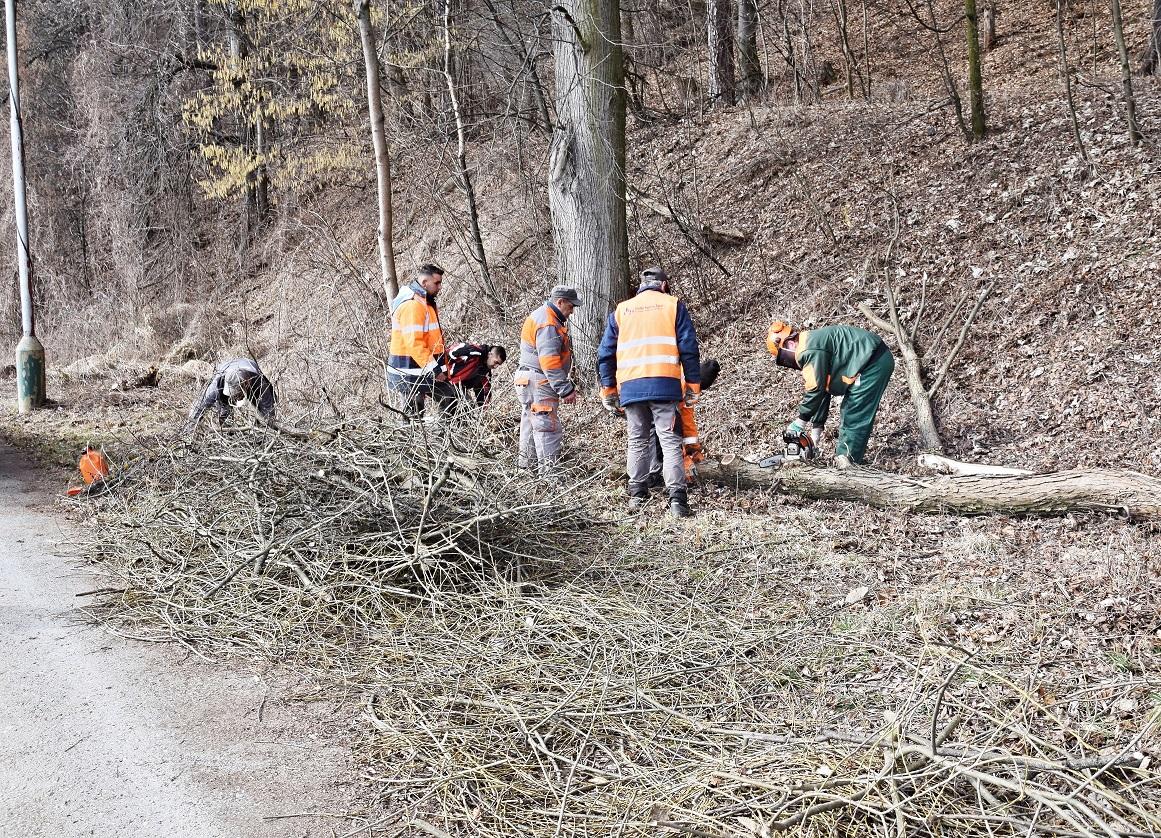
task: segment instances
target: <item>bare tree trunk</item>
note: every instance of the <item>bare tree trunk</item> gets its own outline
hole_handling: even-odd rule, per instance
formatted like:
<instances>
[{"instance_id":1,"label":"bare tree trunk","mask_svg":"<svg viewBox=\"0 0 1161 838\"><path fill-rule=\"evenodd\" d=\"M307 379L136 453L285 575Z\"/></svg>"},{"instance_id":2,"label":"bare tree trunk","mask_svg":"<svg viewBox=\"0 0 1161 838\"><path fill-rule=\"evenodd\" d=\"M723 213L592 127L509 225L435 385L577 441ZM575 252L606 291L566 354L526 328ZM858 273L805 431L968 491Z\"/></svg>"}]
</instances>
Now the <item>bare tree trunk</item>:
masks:
<instances>
[{"instance_id":1,"label":"bare tree trunk","mask_svg":"<svg viewBox=\"0 0 1161 838\"><path fill-rule=\"evenodd\" d=\"M378 236L381 276L388 302L398 294L398 280L393 250L393 212L391 192L392 182L389 151L386 140L380 83L380 69L370 12L370 0L354 0L354 11L359 22L360 36L364 60L368 99L368 108L376 168L379 223Z\"/></svg>"},{"instance_id":2,"label":"bare tree trunk","mask_svg":"<svg viewBox=\"0 0 1161 838\"><path fill-rule=\"evenodd\" d=\"M742 98L751 101L758 97L761 91L763 78L761 62L759 57L757 35L758 11L756 0L737 0L737 41L738 63L738 88Z\"/></svg>"},{"instance_id":3,"label":"bare tree trunk","mask_svg":"<svg viewBox=\"0 0 1161 838\"><path fill-rule=\"evenodd\" d=\"M602 336L607 312L629 294L625 188L625 96L619 1L615 0L562 0L553 7L553 37L556 71L556 99L558 119L549 155L549 200L557 253L558 281L576 286L584 303L570 319L579 367L589 373L595 369L596 348Z\"/></svg>"},{"instance_id":4,"label":"bare tree trunk","mask_svg":"<svg viewBox=\"0 0 1161 838\"><path fill-rule=\"evenodd\" d=\"M503 319L505 314L492 281L483 243L476 198L466 159L466 146L464 122L460 107L456 83L453 76L454 57L451 18L451 0L445 0L443 18L444 42L444 72L456 126L457 140L456 158L461 188L467 203L471 236L472 255L479 267L485 291L494 303L497 314Z\"/></svg>"},{"instance_id":5,"label":"bare tree trunk","mask_svg":"<svg viewBox=\"0 0 1161 838\"><path fill-rule=\"evenodd\" d=\"M898 318L898 310L890 280L886 284L890 320L886 321L874 315L866 304L860 305L859 310L877 328L891 333L895 338L901 355L919 430L921 448L926 452L942 453L944 449L935 421L928 390L923 378L923 367L910 337Z\"/></svg>"},{"instance_id":6,"label":"bare tree trunk","mask_svg":"<svg viewBox=\"0 0 1161 838\"><path fill-rule=\"evenodd\" d=\"M269 175L266 159L269 146L267 135L269 128L264 114L259 112L255 114L255 152L258 162L254 175L254 203L259 225L265 220L269 207Z\"/></svg>"},{"instance_id":7,"label":"bare tree trunk","mask_svg":"<svg viewBox=\"0 0 1161 838\"><path fill-rule=\"evenodd\" d=\"M1069 110L1074 141L1080 155L1087 167L1091 167L1091 162L1081 136L1072 87L1071 72L1068 60L1063 21L1063 0L1056 0L1056 28L1058 36L1059 70Z\"/></svg>"},{"instance_id":8,"label":"bare tree trunk","mask_svg":"<svg viewBox=\"0 0 1161 838\"><path fill-rule=\"evenodd\" d=\"M794 44L790 29L788 15L784 13L782 17L784 45L786 61L793 74L794 94L794 100L796 104L801 102L802 96L802 76L798 66Z\"/></svg>"},{"instance_id":9,"label":"bare tree trunk","mask_svg":"<svg viewBox=\"0 0 1161 838\"><path fill-rule=\"evenodd\" d=\"M984 12L984 29L983 50L988 51L993 49L996 43L997 34L996 27L997 11L996 4L996 0L986 0L986 4Z\"/></svg>"},{"instance_id":10,"label":"bare tree trunk","mask_svg":"<svg viewBox=\"0 0 1161 838\"><path fill-rule=\"evenodd\" d=\"M799 14L802 39L801 64L804 69L804 77L810 87L815 102L821 101L820 73L815 60L814 51L808 21L808 9L807 0L799 0Z\"/></svg>"},{"instance_id":11,"label":"bare tree trunk","mask_svg":"<svg viewBox=\"0 0 1161 838\"><path fill-rule=\"evenodd\" d=\"M245 15L237 2L231 2L227 8L229 22L227 35L232 83L236 90L242 90L249 79L244 78L244 62L249 53L249 45L244 31ZM265 167L258 164L247 177L246 202L242 233L243 243L247 240L250 229L263 220L268 192L268 182ZM249 108L246 102L246 96L242 96L238 114L238 132L242 148L251 159L261 156L263 137L262 114Z\"/></svg>"},{"instance_id":12,"label":"bare tree trunk","mask_svg":"<svg viewBox=\"0 0 1161 838\"><path fill-rule=\"evenodd\" d=\"M1161 0L1153 0L1151 16L1151 35L1149 43L1141 59L1141 72L1146 75L1157 74L1161 67Z\"/></svg>"},{"instance_id":13,"label":"bare tree trunk","mask_svg":"<svg viewBox=\"0 0 1161 838\"><path fill-rule=\"evenodd\" d=\"M730 0L707 0L707 22L709 61L709 93L713 104L722 103L732 106L736 101L735 74L730 4Z\"/></svg>"},{"instance_id":14,"label":"bare tree trunk","mask_svg":"<svg viewBox=\"0 0 1161 838\"><path fill-rule=\"evenodd\" d=\"M869 16L867 0L862 0L862 25L863 45L865 68L865 92L868 103L872 97L872 64L871 53L869 43Z\"/></svg>"},{"instance_id":15,"label":"bare tree trunk","mask_svg":"<svg viewBox=\"0 0 1161 838\"><path fill-rule=\"evenodd\" d=\"M1136 119L1136 106L1132 83L1132 77L1128 52L1124 36L1121 5L1119 0L1111 0L1111 5L1113 28L1122 70L1122 84L1125 103L1127 124L1130 142L1133 147L1137 146L1142 138Z\"/></svg>"},{"instance_id":16,"label":"bare tree trunk","mask_svg":"<svg viewBox=\"0 0 1161 838\"><path fill-rule=\"evenodd\" d=\"M942 30L939 25L934 3L930 0L925 0L930 20L929 24L925 22L915 13L916 19L926 28L931 31L940 61L940 67L946 88L952 103L958 125L965 136L970 136L970 129L963 116L962 100L954 77L951 71L942 38Z\"/></svg>"},{"instance_id":17,"label":"bare tree trunk","mask_svg":"<svg viewBox=\"0 0 1161 838\"><path fill-rule=\"evenodd\" d=\"M853 99L855 94L854 81L858 78L860 93L866 94L863 77L851 46L849 32L849 18L847 4L847 0L831 0L832 13L835 19L838 30L840 47L844 60L845 68L846 86L848 98Z\"/></svg>"},{"instance_id":18,"label":"bare tree trunk","mask_svg":"<svg viewBox=\"0 0 1161 838\"><path fill-rule=\"evenodd\" d=\"M1062 515L1073 511L1096 512L1122 512L1141 520L1161 520L1161 480L1128 470L1067 471L1043 474L992 476L924 476L922 480L866 468L839 470L797 464L777 469L763 468L734 457L726 457L719 461L707 461L697 466L698 479L744 488L772 489L812 499L833 499L857 501L878 508L937 514L975 515L994 514L1019 515Z\"/></svg>"},{"instance_id":19,"label":"bare tree trunk","mask_svg":"<svg viewBox=\"0 0 1161 838\"><path fill-rule=\"evenodd\" d=\"M633 8L622 8L621 17L623 44L627 48L624 55L624 71L626 79L626 86L627 106L638 120L643 123L648 123L650 116L642 96L643 78L637 70L632 56L637 46L636 25Z\"/></svg>"},{"instance_id":20,"label":"bare tree trunk","mask_svg":"<svg viewBox=\"0 0 1161 838\"><path fill-rule=\"evenodd\" d=\"M968 59L972 137L977 140L983 137L986 130L982 78L982 65L976 0L964 0L966 23L967 53Z\"/></svg>"}]
</instances>

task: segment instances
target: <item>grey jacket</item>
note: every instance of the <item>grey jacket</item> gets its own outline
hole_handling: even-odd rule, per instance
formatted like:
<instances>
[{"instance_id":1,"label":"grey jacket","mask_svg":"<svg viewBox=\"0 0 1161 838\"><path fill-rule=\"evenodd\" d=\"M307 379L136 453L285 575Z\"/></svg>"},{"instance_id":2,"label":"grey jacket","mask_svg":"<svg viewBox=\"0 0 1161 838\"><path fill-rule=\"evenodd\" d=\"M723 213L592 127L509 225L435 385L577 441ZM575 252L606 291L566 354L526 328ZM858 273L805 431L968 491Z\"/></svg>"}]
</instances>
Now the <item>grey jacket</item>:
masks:
<instances>
[{"instance_id":1,"label":"grey jacket","mask_svg":"<svg viewBox=\"0 0 1161 838\"><path fill-rule=\"evenodd\" d=\"M273 385L261 372L256 363L250 359L236 359L226 362L218 367L203 393L192 405L187 425L191 429L196 426L206 411L212 408L216 410L219 423L223 423L232 416L234 403L244 397L255 405L260 416L267 421L273 420L277 398Z\"/></svg>"}]
</instances>

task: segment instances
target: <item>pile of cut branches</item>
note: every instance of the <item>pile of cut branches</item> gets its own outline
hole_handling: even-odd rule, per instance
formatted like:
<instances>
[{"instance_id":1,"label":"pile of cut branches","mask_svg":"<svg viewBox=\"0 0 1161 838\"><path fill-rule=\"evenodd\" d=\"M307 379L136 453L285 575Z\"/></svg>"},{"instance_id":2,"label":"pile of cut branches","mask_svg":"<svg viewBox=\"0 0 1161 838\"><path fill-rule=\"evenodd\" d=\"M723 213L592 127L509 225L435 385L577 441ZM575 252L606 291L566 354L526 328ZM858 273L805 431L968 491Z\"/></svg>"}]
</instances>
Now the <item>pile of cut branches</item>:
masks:
<instances>
[{"instance_id":1,"label":"pile of cut branches","mask_svg":"<svg viewBox=\"0 0 1161 838\"><path fill-rule=\"evenodd\" d=\"M592 522L560 499L559 490L513 468L510 460L490 453L482 440L417 423L399 429L368 421L349 423L330 433L293 434L247 429L212 433L204 440L151 453L98 507L95 530L101 534L88 551L120 580L103 604L113 608L122 624L139 623L142 631L162 620L167 634L187 644L237 642L269 652L293 638L315 638L321 625L352 638L382 616L381 602L388 597L420 598L444 586L471 586L474 581L560 561Z\"/></svg>"},{"instance_id":2,"label":"pile of cut branches","mask_svg":"<svg viewBox=\"0 0 1161 838\"><path fill-rule=\"evenodd\" d=\"M723 546L706 524L685 534L698 548L659 541L659 532L597 524L595 511L561 504L564 495L596 508L601 494L545 485L488 452L485 442L421 425L389 430L368 421L316 438L244 430L154 456L98 505L94 554L118 578L99 607L121 633L153 639L173 638L199 651L237 647L310 670L336 696L358 696L367 721L365 777L382 790L383 834L406 836L689 836L739 838L779 834L877 836L1120 836L1161 834L1161 777L1151 766L1160 715L1143 678L1098 678L1080 668L1029 665L1033 646L987 647L975 657L924 638L906 602L865 611L866 623L807 605L806 588L819 585L817 548L790 535ZM558 569L510 582L512 565Z\"/></svg>"}]
</instances>

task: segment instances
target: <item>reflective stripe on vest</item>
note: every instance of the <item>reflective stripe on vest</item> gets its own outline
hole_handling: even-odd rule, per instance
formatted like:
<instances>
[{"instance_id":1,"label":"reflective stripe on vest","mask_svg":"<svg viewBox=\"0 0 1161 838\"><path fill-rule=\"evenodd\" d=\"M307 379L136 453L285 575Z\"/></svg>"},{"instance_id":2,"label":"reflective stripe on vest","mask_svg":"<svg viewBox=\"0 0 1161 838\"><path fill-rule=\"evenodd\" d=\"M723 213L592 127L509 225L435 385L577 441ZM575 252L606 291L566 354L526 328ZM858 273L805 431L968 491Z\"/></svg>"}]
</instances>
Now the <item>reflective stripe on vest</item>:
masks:
<instances>
[{"instance_id":1,"label":"reflective stripe on vest","mask_svg":"<svg viewBox=\"0 0 1161 838\"><path fill-rule=\"evenodd\" d=\"M617 361L617 385L639 378L658 377L681 379L682 373L676 335L677 298L659 291L647 290L617 306L615 317L618 328Z\"/></svg>"}]
</instances>

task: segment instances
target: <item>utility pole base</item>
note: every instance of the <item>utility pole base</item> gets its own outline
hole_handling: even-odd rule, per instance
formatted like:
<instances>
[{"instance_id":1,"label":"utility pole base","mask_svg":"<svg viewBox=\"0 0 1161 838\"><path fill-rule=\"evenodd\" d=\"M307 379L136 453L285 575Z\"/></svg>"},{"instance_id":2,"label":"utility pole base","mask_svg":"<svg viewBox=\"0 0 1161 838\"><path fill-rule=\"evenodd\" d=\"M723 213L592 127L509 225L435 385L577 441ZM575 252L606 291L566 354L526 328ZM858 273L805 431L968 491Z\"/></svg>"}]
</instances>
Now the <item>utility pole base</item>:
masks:
<instances>
[{"instance_id":1,"label":"utility pole base","mask_svg":"<svg viewBox=\"0 0 1161 838\"><path fill-rule=\"evenodd\" d=\"M43 406L46 396L46 365L44 348L40 341L32 334L23 337L17 347L16 356L18 413L28 413Z\"/></svg>"}]
</instances>

